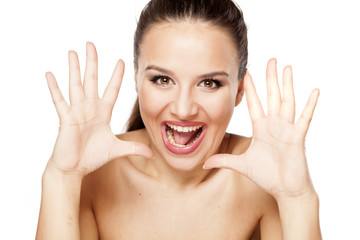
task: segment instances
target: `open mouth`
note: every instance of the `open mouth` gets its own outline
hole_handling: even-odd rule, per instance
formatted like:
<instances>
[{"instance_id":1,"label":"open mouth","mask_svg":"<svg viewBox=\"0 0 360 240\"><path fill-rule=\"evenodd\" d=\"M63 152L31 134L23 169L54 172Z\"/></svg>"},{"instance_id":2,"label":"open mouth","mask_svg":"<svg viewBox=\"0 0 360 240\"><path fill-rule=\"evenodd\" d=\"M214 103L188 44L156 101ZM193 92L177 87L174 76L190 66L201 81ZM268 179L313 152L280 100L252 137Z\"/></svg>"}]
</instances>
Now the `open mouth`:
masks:
<instances>
[{"instance_id":1,"label":"open mouth","mask_svg":"<svg viewBox=\"0 0 360 240\"><path fill-rule=\"evenodd\" d=\"M188 154L196 150L200 144L204 136L206 128L206 124L199 122L176 122L170 121L172 122L163 122L162 133L163 140L168 150L176 154Z\"/></svg>"}]
</instances>

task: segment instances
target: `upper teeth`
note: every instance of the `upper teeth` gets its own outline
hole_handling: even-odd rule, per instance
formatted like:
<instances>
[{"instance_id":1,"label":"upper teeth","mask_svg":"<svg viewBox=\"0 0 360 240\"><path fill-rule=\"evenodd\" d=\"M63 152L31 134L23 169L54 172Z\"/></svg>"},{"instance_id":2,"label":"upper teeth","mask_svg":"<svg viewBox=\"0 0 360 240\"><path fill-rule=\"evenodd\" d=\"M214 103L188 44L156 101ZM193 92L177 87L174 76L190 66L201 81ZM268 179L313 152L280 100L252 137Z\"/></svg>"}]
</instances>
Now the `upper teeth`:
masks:
<instances>
[{"instance_id":1,"label":"upper teeth","mask_svg":"<svg viewBox=\"0 0 360 240\"><path fill-rule=\"evenodd\" d=\"M202 124L195 126L187 127L183 127L175 125L168 123L167 124L170 128L175 130L179 132L188 132L195 131L202 127L204 125Z\"/></svg>"}]
</instances>

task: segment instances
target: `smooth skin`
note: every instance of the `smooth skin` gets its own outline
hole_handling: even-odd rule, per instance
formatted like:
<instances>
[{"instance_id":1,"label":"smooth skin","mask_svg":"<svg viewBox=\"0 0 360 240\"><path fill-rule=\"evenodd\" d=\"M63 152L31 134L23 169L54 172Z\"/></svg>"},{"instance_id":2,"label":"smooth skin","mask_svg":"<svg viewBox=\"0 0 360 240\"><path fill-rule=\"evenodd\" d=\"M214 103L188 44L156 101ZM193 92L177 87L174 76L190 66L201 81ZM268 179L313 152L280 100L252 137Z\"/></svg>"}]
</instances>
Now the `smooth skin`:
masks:
<instances>
[{"instance_id":1,"label":"smooth skin","mask_svg":"<svg viewBox=\"0 0 360 240\"><path fill-rule=\"evenodd\" d=\"M70 106L64 99L52 74L46 74L50 91L60 119L59 134L53 152L43 176L42 200L37 235L38 239L250 239L286 239L321 239L318 216L319 212L317 195L312 185L308 172L304 150L304 141L319 95L319 90L314 90L299 120L294 124L295 106L291 67L285 67L283 74L283 93L281 97L276 72L276 59L271 59L268 64L266 74L268 94L268 115L264 113L253 83L250 74L246 74L243 87L247 98L248 106L253 125L253 138L249 139L226 133L216 154L207 160L201 173L204 178L199 181L181 188L177 188L160 178L158 173L149 168L149 162L154 161L152 139L145 129L132 132L116 137L111 131L110 126L111 113L119 91L124 71L124 64L120 59L102 98L97 97L97 55L95 47L92 43L87 43L87 60L83 84L81 81L78 58L75 52L69 51L70 85Z\"/></svg>"}]
</instances>

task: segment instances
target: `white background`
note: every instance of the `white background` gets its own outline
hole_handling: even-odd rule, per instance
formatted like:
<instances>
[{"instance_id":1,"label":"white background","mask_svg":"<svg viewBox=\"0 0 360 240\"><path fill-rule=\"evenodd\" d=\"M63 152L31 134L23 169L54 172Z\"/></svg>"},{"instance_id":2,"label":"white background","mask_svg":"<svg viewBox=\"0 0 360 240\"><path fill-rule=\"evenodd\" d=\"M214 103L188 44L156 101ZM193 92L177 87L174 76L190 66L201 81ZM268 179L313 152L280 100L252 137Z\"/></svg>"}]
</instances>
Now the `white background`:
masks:
<instances>
[{"instance_id":1,"label":"white background","mask_svg":"<svg viewBox=\"0 0 360 240\"><path fill-rule=\"evenodd\" d=\"M58 127L58 119L48 91L44 74L51 70L57 78L64 94L67 95L68 70L67 65L67 50L72 49L78 51L83 69L85 60L85 41L93 41L98 48L100 87L101 93L110 77L118 57L124 59L127 67L119 99L115 107L111 126L115 133L121 133L135 98L132 63L132 44L137 16L147 1L86 1L22 0L0 1L0 176L0 239L34 239L41 196L41 176L56 139ZM266 1L238 0L249 28L249 68L264 104L266 99L265 82L265 68L267 60L272 57L277 57L279 69L291 63L294 70L297 111L299 115L312 88L320 88L320 99L307 138L306 144L308 161L312 178L321 202L320 214L323 239L359 239L360 193L359 115L360 65L359 8L355 0L331 1ZM229 128L229 132L251 136L251 125L245 101L236 110Z\"/></svg>"}]
</instances>

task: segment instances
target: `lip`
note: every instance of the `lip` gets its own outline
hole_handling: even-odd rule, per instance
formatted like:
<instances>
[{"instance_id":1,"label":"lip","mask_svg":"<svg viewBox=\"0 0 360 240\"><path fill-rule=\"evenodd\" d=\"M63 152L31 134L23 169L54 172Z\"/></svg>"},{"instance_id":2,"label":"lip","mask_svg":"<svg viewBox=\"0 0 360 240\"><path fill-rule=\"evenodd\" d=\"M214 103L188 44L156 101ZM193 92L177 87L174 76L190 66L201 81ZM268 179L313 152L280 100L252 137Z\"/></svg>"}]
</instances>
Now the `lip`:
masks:
<instances>
[{"instance_id":1,"label":"lip","mask_svg":"<svg viewBox=\"0 0 360 240\"><path fill-rule=\"evenodd\" d=\"M161 133L163 141L167 149L171 152L175 154L182 155L189 154L193 152L198 148L202 141L205 135L207 127L205 123L201 122L188 122L168 121L163 121L161 124ZM190 127L194 126L203 125L202 127L202 131L196 142L189 146L183 147L177 147L171 144L168 138L166 133L167 123L183 127Z\"/></svg>"}]
</instances>

